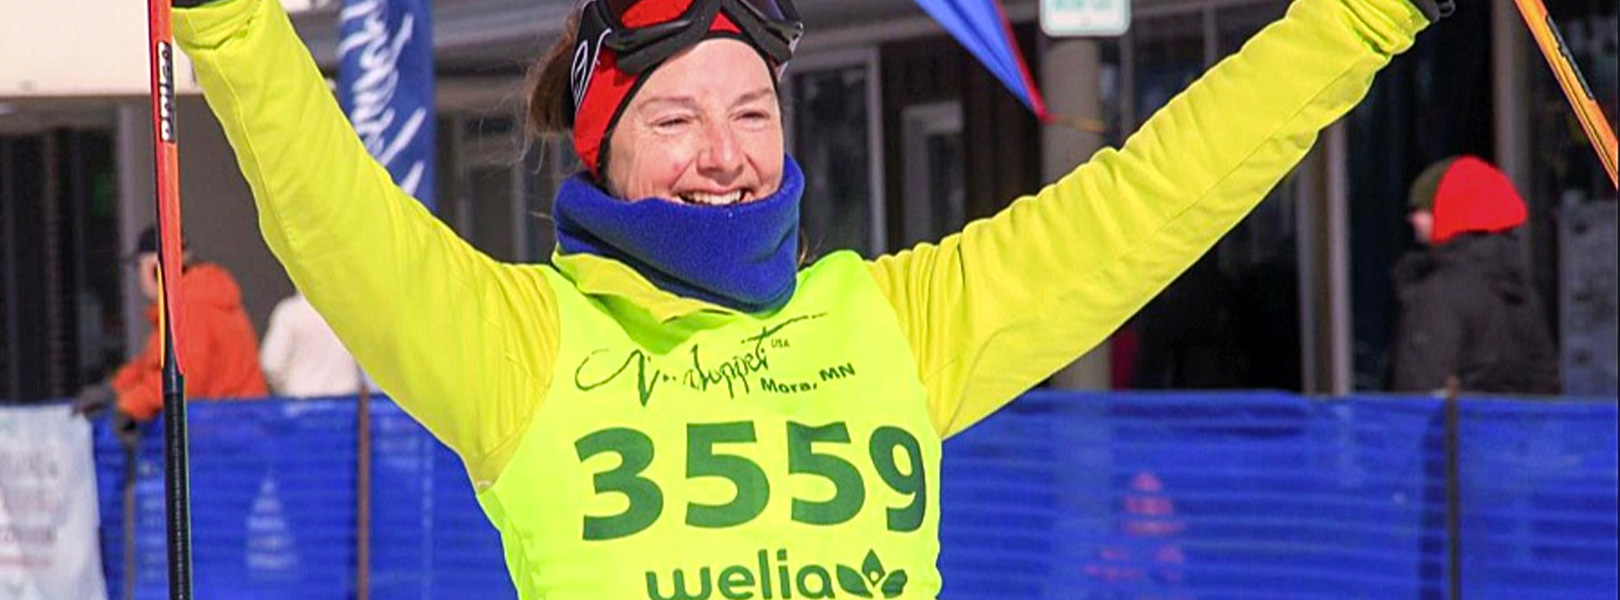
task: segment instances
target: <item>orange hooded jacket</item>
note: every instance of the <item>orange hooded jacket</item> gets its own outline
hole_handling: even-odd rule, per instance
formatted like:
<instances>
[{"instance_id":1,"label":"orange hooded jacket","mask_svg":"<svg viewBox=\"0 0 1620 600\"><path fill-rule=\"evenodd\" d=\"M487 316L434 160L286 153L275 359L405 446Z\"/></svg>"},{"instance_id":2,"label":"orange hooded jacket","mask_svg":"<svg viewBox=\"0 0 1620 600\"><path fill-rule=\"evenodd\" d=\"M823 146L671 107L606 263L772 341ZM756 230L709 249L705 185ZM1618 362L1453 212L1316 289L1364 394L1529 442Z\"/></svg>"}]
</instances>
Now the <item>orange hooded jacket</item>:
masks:
<instances>
[{"instance_id":1,"label":"orange hooded jacket","mask_svg":"<svg viewBox=\"0 0 1620 600\"><path fill-rule=\"evenodd\" d=\"M256 332L242 305L240 288L230 274L216 265L203 263L187 267L182 281L186 310L181 348L187 398L224 399L264 397L269 393L259 364ZM113 380L120 410L139 420L148 420L162 409L161 372L162 358L156 305L151 305L146 313L154 328L143 351L120 369Z\"/></svg>"}]
</instances>

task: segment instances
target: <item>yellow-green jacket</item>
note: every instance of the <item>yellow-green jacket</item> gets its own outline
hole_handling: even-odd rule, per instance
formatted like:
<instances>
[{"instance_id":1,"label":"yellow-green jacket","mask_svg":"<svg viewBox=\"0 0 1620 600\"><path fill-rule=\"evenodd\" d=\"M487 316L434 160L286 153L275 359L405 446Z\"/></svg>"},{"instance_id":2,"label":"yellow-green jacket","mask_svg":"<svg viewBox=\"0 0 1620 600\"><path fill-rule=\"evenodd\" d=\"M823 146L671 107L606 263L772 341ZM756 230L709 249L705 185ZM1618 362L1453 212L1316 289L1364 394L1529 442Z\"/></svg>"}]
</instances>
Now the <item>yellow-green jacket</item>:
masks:
<instances>
[{"instance_id":1,"label":"yellow-green jacket","mask_svg":"<svg viewBox=\"0 0 1620 600\"><path fill-rule=\"evenodd\" d=\"M683 322L778 323L783 315L746 315L658 290L626 266L598 256L557 255L552 266L501 264L475 250L398 189L364 151L276 0L230 0L176 14L176 36L194 62L209 103L226 130L258 205L262 234L291 277L385 391L460 456L504 538L515 579L524 598L571 598L567 582L534 582L550 565L513 556L513 546L535 535L509 513L540 509L491 500L508 479L523 489L560 474L528 438L550 414L579 414L570 407L547 408L555 391L580 382L575 365L558 362L575 337L620 327L627 343L658 353L682 346ZM863 262L839 254L819 265L832 287L876 299L861 305L893 325L894 346L910 352L890 362L916 371L894 376L902 393L915 384L924 447L972 425L1100 342L1234 226L1306 154L1319 132L1361 100L1377 71L1410 45L1426 19L1405 0L1298 0L1290 12L1160 110L1120 150L1105 149L1061 180L940 241ZM938 585L930 563L902 597L931 598ZM861 563L866 531L832 529L816 535L849 537L852 566ZM761 573L778 564L768 551L784 540L759 540ZM908 473L863 465L866 480ZM656 438L660 448L691 449L690 440ZM937 538L932 517L920 536ZM581 472L601 474L614 466L604 463ZM604 319L576 328L588 313ZM786 463L784 457L760 457L755 462ZM849 278L853 268L871 281Z\"/></svg>"}]
</instances>

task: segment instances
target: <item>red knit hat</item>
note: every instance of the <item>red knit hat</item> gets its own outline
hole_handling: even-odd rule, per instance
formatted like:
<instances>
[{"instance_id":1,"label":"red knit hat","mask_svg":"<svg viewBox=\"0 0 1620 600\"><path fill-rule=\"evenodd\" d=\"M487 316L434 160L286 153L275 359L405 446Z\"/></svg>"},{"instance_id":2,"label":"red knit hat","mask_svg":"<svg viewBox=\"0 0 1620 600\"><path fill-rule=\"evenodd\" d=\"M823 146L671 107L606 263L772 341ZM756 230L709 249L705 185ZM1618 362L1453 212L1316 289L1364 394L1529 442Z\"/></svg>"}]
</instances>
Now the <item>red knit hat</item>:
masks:
<instances>
[{"instance_id":1,"label":"red knit hat","mask_svg":"<svg viewBox=\"0 0 1620 600\"><path fill-rule=\"evenodd\" d=\"M1528 216L1525 204L1509 179L1499 170L1477 157L1463 156L1450 161L1435 190L1432 204L1433 222L1432 240L1435 245L1443 244L1462 234L1473 232L1493 233L1506 231L1524 225Z\"/></svg>"}]
</instances>

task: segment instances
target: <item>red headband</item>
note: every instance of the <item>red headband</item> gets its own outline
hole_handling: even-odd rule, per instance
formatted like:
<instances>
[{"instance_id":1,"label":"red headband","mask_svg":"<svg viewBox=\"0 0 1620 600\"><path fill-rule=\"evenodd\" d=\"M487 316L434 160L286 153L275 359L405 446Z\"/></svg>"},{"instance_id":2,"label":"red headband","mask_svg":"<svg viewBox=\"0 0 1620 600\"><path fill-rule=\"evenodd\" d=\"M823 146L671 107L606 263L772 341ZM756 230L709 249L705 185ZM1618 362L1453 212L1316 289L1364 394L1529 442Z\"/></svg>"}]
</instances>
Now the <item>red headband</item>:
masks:
<instances>
[{"instance_id":1,"label":"red headband","mask_svg":"<svg viewBox=\"0 0 1620 600\"><path fill-rule=\"evenodd\" d=\"M653 67L638 75L618 69L616 53L602 46L601 39L591 40L578 40L573 61L572 90L585 89L582 97L577 97L573 123L573 143L577 155L592 174L598 178L603 177L601 152L609 134L615 126L629 100L639 88L640 83L658 67ZM681 16L691 4L691 0L671 2L636 2L620 17L625 27L634 28L666 22ZM708 35L721 34L741 35L741 29L724 13L719 13L710 27ZM580 85L580 78L585 78L584 85Z\"/></svg>"}]
</instances>

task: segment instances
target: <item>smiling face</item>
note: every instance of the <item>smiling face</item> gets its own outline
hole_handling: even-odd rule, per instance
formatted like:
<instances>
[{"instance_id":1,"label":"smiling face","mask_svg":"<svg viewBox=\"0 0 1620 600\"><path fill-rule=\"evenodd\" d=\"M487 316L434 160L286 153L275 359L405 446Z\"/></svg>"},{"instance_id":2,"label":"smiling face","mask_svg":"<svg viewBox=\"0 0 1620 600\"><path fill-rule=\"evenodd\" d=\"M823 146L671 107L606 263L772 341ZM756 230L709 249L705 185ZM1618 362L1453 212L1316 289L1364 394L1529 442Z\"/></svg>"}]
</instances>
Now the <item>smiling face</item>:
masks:
<instances>
[{"instance_id":1,"label":"smiling face","mask_svg":"<svg viewBox=\"0 0 1620 600\"><path fill-rule=\"evenodd\" d=\"M610 193L631 201L649 198L699 205L725 205L750 202L773 194L781 184L784 156L780 109L770 69L757 52L743 42L724 38L707 40L675 56L650 74L625 109L610 139L606 178Z\"/></svg>"}]
</instances>

